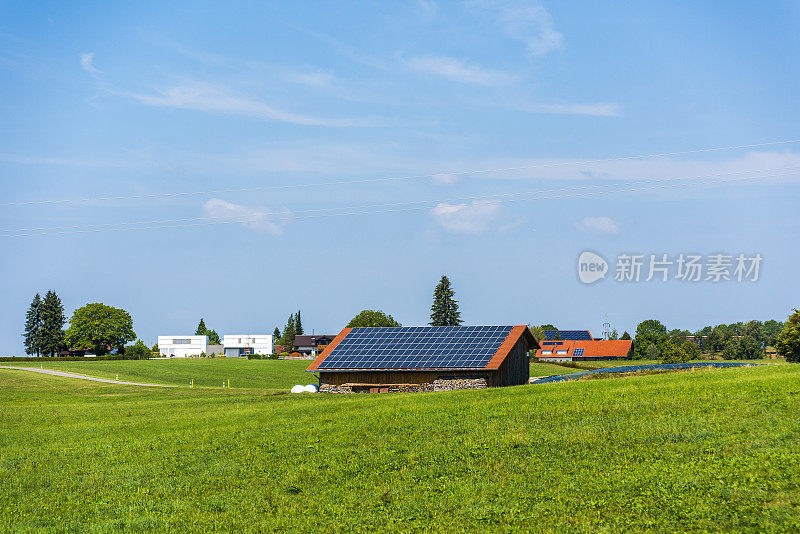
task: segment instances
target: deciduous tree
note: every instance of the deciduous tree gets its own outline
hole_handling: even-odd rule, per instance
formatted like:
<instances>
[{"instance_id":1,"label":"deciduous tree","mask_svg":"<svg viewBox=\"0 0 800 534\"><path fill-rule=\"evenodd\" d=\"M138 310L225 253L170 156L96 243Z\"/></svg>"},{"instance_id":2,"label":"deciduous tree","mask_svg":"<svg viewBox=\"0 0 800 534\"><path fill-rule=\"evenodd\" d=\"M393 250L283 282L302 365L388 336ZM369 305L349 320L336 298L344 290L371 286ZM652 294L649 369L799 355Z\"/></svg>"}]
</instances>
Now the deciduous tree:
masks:
<instances>
[{"instance_id":1,"label":"deciduous tree","mask_svg":"<svg viewBox=\"0 0 800 534\"><path fill-rule=\"evenodd\" d=\"M647 358L651 359L652 352L649 346L653 345L659 355L656 359L660 359L660 355L668 338L666 327L658 320L650 319L642 322L637 326L634 347L634 358L639 359Z\"/></svg>"},{"instance_id":2,"label":"deciduous tree","mask_svg":"<svg viewBox=\"0 0 800 534\"><path fill-rule=\"evenodd\" d=\"M348 323L347 327L351 328L360 327L399 327L402 325L391 316L379 310L363 310L358 314Z\"/></svg>"},{"instance_id":3,"label":"deciduous tree","mask_svg":"<svg viewBox=\"0 0 800 534\"><path fill-rule=\"evenodd\" d=\"M793 314L789 316L781 333L776 343L776 347L778 354L786 358L786 362L800 363L800 310L795 309Z\"/></svg>"},{"instance_id":4,"label":"deciduous tree","mask_svg":"<svg viewBox=\"0 0 800 534\"><path fill-rule=\"evenodd\" d=\"M107 353L112 347L123 353L125 344L137 338L132 327L132 320L130 314L124 310L105 305L101 303L92 303L75 310L66 333L67 344L71 347L82 350L91 350L100 355Z\"/></svg>"},{"instance_id":5,"label":"deciduous tree","mask_svg":"<svg viewBox=\"0 0 800 534\"><path fill-rule=\"evenodd\" d=\"M133 345L126 348L124 352L124 359L135 360L140 360L149 359L151 356L151 352L144 342L140 339Z\"/></svg>"}]
</instances>

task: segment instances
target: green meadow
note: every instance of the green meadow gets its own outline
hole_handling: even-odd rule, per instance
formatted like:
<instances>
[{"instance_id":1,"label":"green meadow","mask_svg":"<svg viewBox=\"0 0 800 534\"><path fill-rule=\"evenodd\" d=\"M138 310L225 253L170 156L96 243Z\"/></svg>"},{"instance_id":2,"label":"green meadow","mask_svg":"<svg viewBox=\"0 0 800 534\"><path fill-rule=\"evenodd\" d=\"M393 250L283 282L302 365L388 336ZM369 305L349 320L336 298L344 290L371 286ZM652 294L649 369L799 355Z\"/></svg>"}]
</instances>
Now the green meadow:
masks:
<instances>
[{"instance_id":1,"label":"green meadow","mask_svg":"<svg viewBox=\"0 0 800 534\"><path fill-rule=\"evenodd\" d=\"M201 531L564 531L798 531L800 522L800 366L785 364L746 368L693 371L475 391L370 395L286 394L283 384L306 383L303 361L249 361L237 360L242 368L273 374L261 381L241 370L241 387L154 388L95 383L0 368L0 521L5 531L34 532ZM130 365L124 378L186 384L182 366L159 377L146 362L101 362ZM221 383L220 368L208 367L208 384ZM99 374L98 362L76 363ZM208 364L234 365L220 359Z\"/></svg>"},{"instance_id":2,"label":"green meadow","mask_svg":"<svg viewBox=\"0 0 800 534\"><path fill-rule=\"evenodd\" d=\"M231 388L288 389L297 384L317 383L317 378L304 370L311 364L311 360L249 360L245 358L176 358L174 359L140 360L116 360L48 362L41 364L44 368L77 373L99 378L116 379L132 382L188 386L193 379L195 387L222 387L222 383L230 381ZM18 365L24 367L38 367L37 363L25 362Z\"/></svg>"}]
</instances>

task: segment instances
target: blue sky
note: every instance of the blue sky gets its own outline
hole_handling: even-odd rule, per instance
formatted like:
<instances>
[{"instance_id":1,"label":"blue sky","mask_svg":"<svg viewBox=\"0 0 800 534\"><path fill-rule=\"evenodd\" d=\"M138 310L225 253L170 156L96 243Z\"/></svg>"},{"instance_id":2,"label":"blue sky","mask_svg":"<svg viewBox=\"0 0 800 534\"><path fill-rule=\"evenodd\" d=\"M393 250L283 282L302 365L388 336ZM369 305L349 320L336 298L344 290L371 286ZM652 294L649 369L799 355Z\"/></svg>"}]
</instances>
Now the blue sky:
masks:
<instances>
[{"instance_id":1,"label":"blue sky","mask_svg":"<svg viewBox=\"0 0 800 534\"><path fill-rule=\"evenodd\" d=\"M3 254L0 263L0 354L20 353L24 314L35 292L56 289L69 312L92 301L130 310L137 334L151 345L158 334L193 332L200 317L219 333L269 332L299 308L307 330L336 332L362 308L383 309L407 325L426 324L433 289L442 273L451 278L467 324L549 323L599 332L604 316L621 332L650 317L680 329L747 319L784 319L798 304L800 142L638 159L617 158L800 139L799 64L793 59L800 46L800 2L643 2L613 6L590 2L475 2L260 3L144 2L123 6L100 2L5 2L0 5L0 179ZM758 282L658 282L581 284L576 274L576 259L583 250L597 251L613 265L618 254L760 254L764 257ZM715 183L662 182L688 177L714 177ZM20 202L124 197L120 199L20 204ZM641 190L643 181L652 181L676 186ZM136 230L108 230L118 223L139 223ZM22 237L24 228L49 228Z\"/></svg>"}]
</instances>

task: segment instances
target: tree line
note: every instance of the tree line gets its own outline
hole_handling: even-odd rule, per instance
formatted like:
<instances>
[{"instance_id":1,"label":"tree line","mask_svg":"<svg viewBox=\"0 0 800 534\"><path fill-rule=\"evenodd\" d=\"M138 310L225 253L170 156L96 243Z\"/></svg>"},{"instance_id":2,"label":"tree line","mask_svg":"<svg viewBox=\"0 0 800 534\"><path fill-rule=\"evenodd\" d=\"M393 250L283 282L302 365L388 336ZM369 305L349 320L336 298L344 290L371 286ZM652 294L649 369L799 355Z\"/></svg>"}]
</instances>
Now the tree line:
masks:
<instances>
[{"instance_id":1,"label":"tree line","mask_svg":"<svg viewBox=\"0 0 800 534\"><path fill-rule=\"evenodd\" d=\"M49 290L43 299L36 293L26 314L23 336L26 354L38 356L57 356L60 352L68 350L79 351L91 351L97 355L104 355L114 350L124 355L126 344L136 339L130 314L124 310L98 303L91 303L75 310L69 321L69 327L64 328L67 322L62 302L54 290Z\"/></svg>"},{"instance_id":2,"label":"tree line","mask_svg":"<svg viewBox=\"0 0 800 534\"><path fill-rule=\"evenodd\" d=\"M767 347L775 347L780 355L787 356L787 352L782 347L780 340L788 325L772 319L764 322L756 320L711 326L707 326L694 332L678 329L668 330L659 320L651 319L642 322L637 326L632 355L633 359L658 359L668 363L684 362L699 358L704 355L719 355L728 360L744 360L765 358Z\"/></svg>"}]
</instances>

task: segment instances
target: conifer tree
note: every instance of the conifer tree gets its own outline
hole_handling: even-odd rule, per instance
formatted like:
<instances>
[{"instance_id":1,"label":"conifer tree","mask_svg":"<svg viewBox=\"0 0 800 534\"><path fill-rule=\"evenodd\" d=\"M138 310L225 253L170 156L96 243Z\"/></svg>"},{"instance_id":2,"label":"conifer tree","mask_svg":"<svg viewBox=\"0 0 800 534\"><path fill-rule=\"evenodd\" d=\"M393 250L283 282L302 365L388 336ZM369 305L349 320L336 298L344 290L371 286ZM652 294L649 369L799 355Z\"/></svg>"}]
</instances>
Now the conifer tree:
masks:
<instances>
[{"instance_id":1,"label":"conifer tree","mask_svg":"<svg viewBox=\"0 0 800 534\"><path fill-rule=\"evenodd\" d=\"M42 301L41 308L41 335L40 333L41 344L40 349L43 354L54 355L58 353L65 345L65 334L64 327L66 320L62 303L55 291L49 290Z\"/></svg>"},{"instance_id":2,"label":"conifer tree","mask_svg":"<svg viewBox=\"0 0 800 534\"><path fill-rule=\"evenodd\" d=\"M435 326L460 326L462 323L459 310L458 303L454 298L454 291L451 286L449 279L443 275L434 292L434 299L431 308L430 325Z\"/></svg>"},{"instance_id":3,"label":"conifer tree","mask_svg":"<svg viewBox=\"0 0 800 534\"><path fill-rule=\"evenodd\" d=\"M301 335L304 333L301 320L301 315L299 310L298 309L295 319L295 334L297 335Z\"/></svg>"},{"instance_id":4,"label":"conifer tree","mask_svg":"<svg viewBox=\"0 0 800 534\"><path fill-rule=\"evenodd\" d=\"M295 321L296 317L295 314L290 314L283 332L283 336L281 342L285 351L291 351L294 347L294 342L296 333L295 326Z\"/></svg>"},{"instance_id":5,"label":"conifer tree","mask_svg":"<svg viewBox=\"0 0 800 534\"><path fill-rule=\"evenodd\" d=\"M273 332L273 339L276 341L280 340L281 337L281 333L279 328L277 327L276 326Z\"/></svg>"},{"instance_id":6,"label":"conifer tree","mask_svg":"<svg viewBox=\"0 0 800 534\"><path fill-rule=\"evenodd\" d=\"M201 318L196 330L195 335L207 335L207 329L203 318Z\"/></svg>"},{"instance_id":7,"label":"conifer tree","mask_svg":"<svg viewBox=\"0 0 800 534\"><path fill-rule=\"evenodd\" d=\"M41 298L38 292L37 292L26 314L25 331L23 335L26 354L34 354L38 357L41 352L40 333L41 335Z\"/></svg>"}]
</instances>

